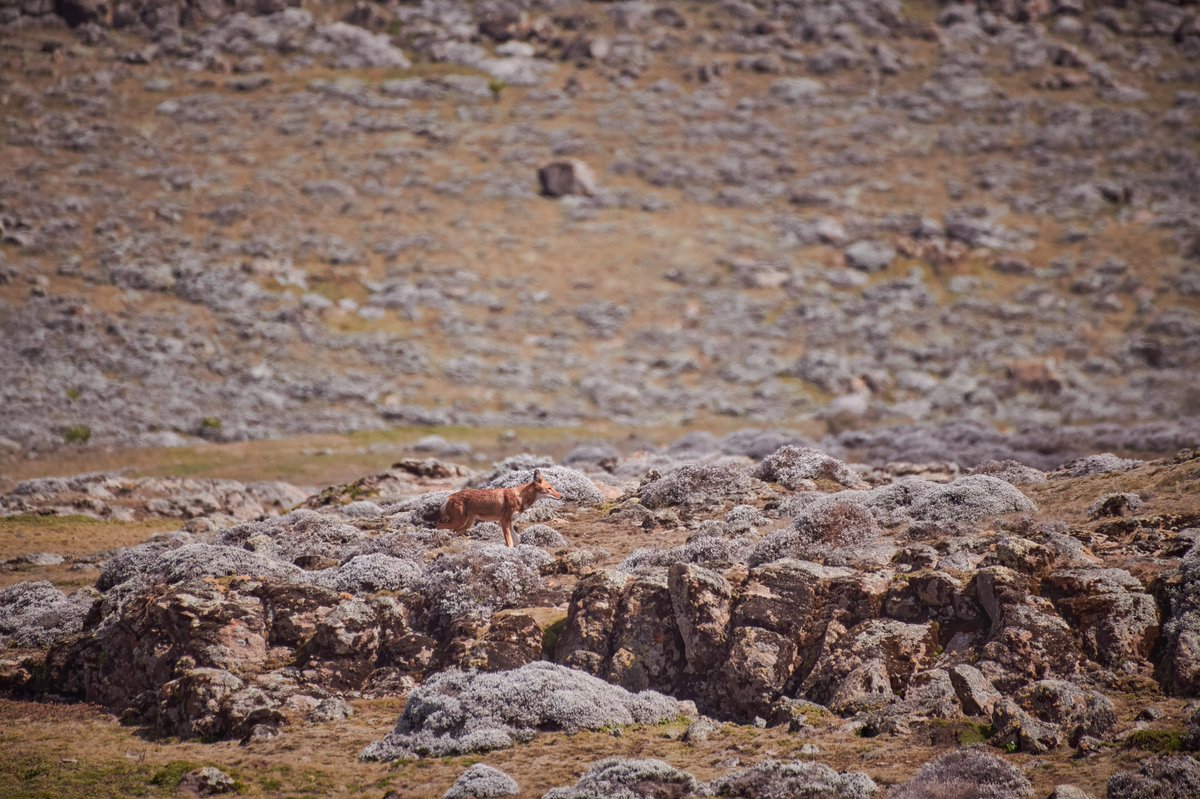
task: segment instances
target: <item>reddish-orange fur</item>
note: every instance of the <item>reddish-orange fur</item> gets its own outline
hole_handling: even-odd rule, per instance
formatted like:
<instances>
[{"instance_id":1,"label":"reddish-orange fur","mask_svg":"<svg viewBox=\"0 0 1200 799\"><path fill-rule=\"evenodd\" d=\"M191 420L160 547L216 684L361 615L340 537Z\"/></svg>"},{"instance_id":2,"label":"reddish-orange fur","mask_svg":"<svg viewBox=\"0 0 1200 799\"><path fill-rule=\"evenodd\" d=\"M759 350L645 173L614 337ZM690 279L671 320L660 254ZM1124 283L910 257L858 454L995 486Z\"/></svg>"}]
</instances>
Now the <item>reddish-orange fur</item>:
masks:
<instances>
[{"instance_id":1,"label":"reddish-orange fur","mask_svg":"<svg viewBox=\"0 0 1200 799\"><path fill-rule=\"evenodd\" d=\"M478 521L494 521L500 524L507 546L514 547L511 529L513 518L530 507L543 495L561 499L559 492L535 470L531 483L511 488L483 489L468 489L457 492L448 497L442 508L440 520L436 525L438 529L450 529L463 534Z\"/></svg>"}]
</instances>

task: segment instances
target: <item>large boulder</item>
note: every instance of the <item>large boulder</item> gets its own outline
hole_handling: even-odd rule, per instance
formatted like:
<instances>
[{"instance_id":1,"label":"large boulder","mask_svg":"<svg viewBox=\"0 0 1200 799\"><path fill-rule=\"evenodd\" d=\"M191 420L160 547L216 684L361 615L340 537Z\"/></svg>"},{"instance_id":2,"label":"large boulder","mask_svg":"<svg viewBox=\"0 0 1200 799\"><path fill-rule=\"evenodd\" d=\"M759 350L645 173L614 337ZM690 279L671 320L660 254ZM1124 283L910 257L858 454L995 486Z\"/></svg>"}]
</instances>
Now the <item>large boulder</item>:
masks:
<instances>
[{"instance_id":1,"label":"large boulder","mask_svg":"<svg viewBox=\"0 0 1200 799\"><path fill-rule=\"evenodd\" d=\"M411 692L393 733L367 747L360 757L369 760L392 760L400 758L456 755L508 747L531 738L539 731L561 730L573 732L642 723L659 723L679 716L684 708L672 698L653 692L632 693L584 673L545 662L535 662L511 671L466 673L452 670L436 674Z\"/></svg>"},{"instance_id":2,"label":"large boulder","mask_svg":"<svg viewBox=\"0 0 1200 799\"><path fill-rule=\"evenodd\" d=\"M1200 546L1193 546L1184 558L1178 571L1167 580L1162 590L1166 619L1162 629L1162 642L1159 672L1164 689L1173 694L1192 697L1200 696Z\"/></svg>"},{"instance_id":3,"label":"large boulder","mask_svg":"<svg viewBox=\"0 0 1200 799\"><path fill-rule=\"evenodd\" d=\"M794 642L773 631L751 626L738 626L733 628L725 661L709 677L704 702L707 711L742 721L750 721L756 716L766 716L774 700L779 696L796 666L797 651Z\"/></svg>"},{"instance_id":4,"label":"large boulder","mask_svg":"<svg viewBox=\"0 0 1200 799\"><path fill-rule=\"evenodd\" d=\"M1030 799L1034 793L1032 785L1019 769L982 749L961 749L940 756L922 766L914 777L893 790L890 799L929 799L933 797L953 797L957 799Z\"/></svg>"},{"instance_id":5,"label":"large boulder","mask_svg":"<svg viewBox=\"0 0 1200 799\"><path fill-rule=\"evenodd\" d=\"M690 774L677 769L662 761L647 759L632 759L613 757L593 763L574 786L555 788L544 794L542 799L595 799L599 797L621 797L625 799L648 799L660 797L678 799L708 795L703 785Z\"/></svg>"},{"instance_id":6,"label":"large boulder","mask_svg":"<svg viewBox=\"0 0 1200 799\"><path fill-rule=\"evenodd\" d=\"M1041 680L1026 687L1015 695L1015 702L1006 699L998 704L993 715L993 726L998 742L1029 752L1042 753L1068 743L1076 746L1084 738L1107 738L1116 725L1117 719L1113 704L1108 698L1097 692L1081 688L1073 683L1062 680Z\"/></svg>"},{"instance_id":7,"label":"large boulder","mask_svg":"<svg viewBox=\"0 0 1200 799\"><path fill-rule=\"evenodd\" d=\"M1012 570L1001 566L993 566L978 570L973 581L977 597L991 624L983 650L984 661L977 664L990 680L1003 690L1015 688L1034 680L1070 676L1078 672L1085 659L1076 639L1075 632L1057 612L1049 600L1035 595L1025 578Z\"/></svg>"},{"instance_id":8,"label":"large boulder","mask_svg":"<svg viewBox=\"0 0 1200 799\"><path fill-rule=\"evenodd\" d=\"M669 588L665 581L653 578L631 580L623 594L617 614L611 642L612 651L605 673L605 678L634 692L649 689L673 692L679 688L685 663L684 645L675 621L674 608Z\"/></svg>"},{"instance_id":9,"label":"large boulder","mask_svg":"<svg viewBox=\"0 0 1200 799\"><path fill-rule=\"evenodd\" d=\"M838 772L822 764L809 762L783 762L768 760L750 767L713 780L709 785L714 795L739 799L761 799L767 797L810 797L814 799L867 799L878 794L879 787L868 775L858 772Z\"/></svg>"},{"instance_id":10,"label":"large boulder","mask_svg":"<svg viewBox=\"0 0 1200 799\"><path fill-rule=\"evenodd\" d=\"M194 666L226 671L235 674L251 674L260 669L268 657L268 633L265 609L260 599L202 579L169 586L161 591L140 595L121 613L120 622L101 627L83 643L77 668L82 675L85 700L124 710L145 692L154 692L174 677L177 664L185 658Z\"/></svg>"},{"instance_id":11,"label":"large boulder","mask_svg":"<svg viewBox=\"0 0 1200 799\"><path fill-rule=\"evenodd\" d=\"M968 664L957 664L948 670L950 679L963 710L968 716L990 716L1002 696L993 684L976 668Z\"/></svg>"},{"instance_id":12,"label":"large boulder","mask_svg":"<svg viewBox=\"0 0 1200 799\"><path fill-rule=\"evenodd\" d=\"M898 695L903 695L914 672L930 659L939 645L934 625L909 624L887 619L870 619L848 630L822 655L803 683L802 690L805 697L841 712L851 712L876 704L878 699Z\"/></svg>"},{"instance_id":13,"label":"large boulder","mask_svg":"<svg viewBox=\"0 0 1200 799\"><path fill-rule=\"evenodd\" d=\"M556 662L594 674L600 674L612 651L612 637L627 579L619 573L600 571L584 577L577 583L570 601L566 623L557 643L554 655Z\"/></svg>"},{"instance_id":14,"label":"large boulder","mask_svg":"<svg viewBox=\"0 0 1200 799\"><path fill-rule=\"evenodd\" d=\"M1042 581L1042 593L1053 600L1059 610L1079 631L1085 652L1090 659L1108 666L1117 666L1128 661L1145 662L1151 654L1159 636L1159 610L1154 598L1143 590L1141 583L1128 572L1121 569L1073 569L1056 571Z\"/></svg>"},{"instance_id":15,"label":"large boulder","mask_svg":"<svg viewBox=\"0 0 1200 799\"><path fill-rule=\"evenodd\" d=\"M97 596L95 592L85 589L67 595L46 581L19 583L0 591L0 648L44 648L82 629L85 619Z\"/></svg>"},{"instance_id":16,"label":"large boulder","mask_svg":"<svg viewBox=\"0 0 1200 799\"><path fill-rule=\"evenodd\" d=\"M1200 795L1200 761L1184 754L1144 760L1137 771L1119 771L1110 778L1107 787L1107 799L1189 799Z\"/></svg>"},{"instance_id":17,"label":"large boulder","mask_svg":"<svg viewBox=\"0 0 1200 799\"><path fill-rule=\"evenodd\" d=\"M691 674L707 674L718 661L728 640L732 601L732 588L727 580L719 573L691 564L676 563L668 570L668 584L676 625L683 643L687 672Z\"/></svg>"}]
</instances>

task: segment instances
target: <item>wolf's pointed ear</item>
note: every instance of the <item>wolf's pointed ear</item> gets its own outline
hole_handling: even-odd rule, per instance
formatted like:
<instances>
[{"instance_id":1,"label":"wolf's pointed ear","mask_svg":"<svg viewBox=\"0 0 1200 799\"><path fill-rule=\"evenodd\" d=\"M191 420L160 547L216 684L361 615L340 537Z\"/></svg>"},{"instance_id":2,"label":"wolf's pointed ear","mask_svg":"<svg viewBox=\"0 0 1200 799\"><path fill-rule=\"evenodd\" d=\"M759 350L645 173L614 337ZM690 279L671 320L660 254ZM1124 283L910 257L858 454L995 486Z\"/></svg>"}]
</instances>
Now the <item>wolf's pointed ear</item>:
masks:
<instances>
[{"instance_id":1,"label":"wolf's pointed ear","mask_svg":"<svg viewBox=\"0 0 1200 799\"><path fill-rule=\"evenodd\" d=\"M535 483L541 480L540 469L535 469L533 473L533 479Z\"/></svg>"}]
</instances>

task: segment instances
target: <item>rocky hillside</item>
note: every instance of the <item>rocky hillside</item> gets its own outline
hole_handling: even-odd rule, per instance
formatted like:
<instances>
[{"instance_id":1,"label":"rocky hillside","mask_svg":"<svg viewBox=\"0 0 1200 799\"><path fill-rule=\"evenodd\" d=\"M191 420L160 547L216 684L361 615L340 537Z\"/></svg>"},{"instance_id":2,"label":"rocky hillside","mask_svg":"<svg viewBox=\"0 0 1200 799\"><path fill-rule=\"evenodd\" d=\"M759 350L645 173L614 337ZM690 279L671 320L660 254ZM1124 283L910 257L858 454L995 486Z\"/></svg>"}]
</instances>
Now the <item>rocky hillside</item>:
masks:
<instances>
[{"instance_id":1,"label":"rocky hillside","mask_svg":"<svg viewBox=\"0 0 1200 799\"><path fill-rule=\"evenodd\" d=\"M687 2L552 0L0 0L0 718L0 796L500 797L667 799L717 796L834 799L1168 799L1200 796L1200 37L1200 7L1184 0L732 0ZM524 512L513 549L490 522L459 536L430 525L453 490L521 485L537 468L561 494Z\"/></svg>"},{"instance_id":2,"label":"rocky hillside","mask_svg":"<svg viewBox=\"0 0 1200 799\"><path fill-rule=\"evenodd\" d=\"M578 448L560 464L542 456L516 455L483 472L429 458L319 492L289 511L275 503L296 493L285 486L206 485L212 503L162 504L161 483L95 477L24 482L1 502L26 514L82 510L70 500L88 486L105 486L113 501L92 489L91 513L187 517L184 529L101 555L95 585L71 591L37 579L45 563L15 560L5 567L27 580L0 591L1 686L21 702L72 699L99 704L153 740L241 741L241 747L209 743L216 752L288 750L325 737L345 770L391 761L394 796L475 796L515 780L523 796L785 796L929 796L930 785L960 784L958 796L1041 797L1061 782L1111 799L1191 795L1200 765L1184 752L1200 745L1199 605L1200 461L1192 450L1156 462L1093 454L1044 471L1012 461L989 461L965 474L938 464L848 464L818 450L787 443L761 457L746 451L783 431L729 435L704 451L692 436L660 449L617 454L596 445ZM426 521L453 487L519 484L536 468L557 487L563 500L543 499L518 520L520 547L505 548L495 524L479 524L466 538L428 528ZM407 699L391 731L378 720L366 741L339 732L353 716L402 697ZM566 740L578 753L550 770L534 765ZM255 521L238 520L251 501L264 511ZM13 785L38 786L37 774Z\"/></svg>"},{"instance_id":3,"label":"rocky hillside","mask_svg":"<svg viewBox=\"0 0 1200 799\"><path fill-rule=\"evenodd\" d=\"M546 426L603 420L641 427L719 421L804 424L831 434L922 420L969 420L1083 442L1076 453L1116 448L1164 455L1196 442L1200 288L1197 137L1199 24L1192 4L996 0L967 4L888 0L587 3L576 0L323 4L157 0L2 0L0 201L1 449L23 453L102 444L155 445L426 424Z\"/></svg>"}]
</instances>

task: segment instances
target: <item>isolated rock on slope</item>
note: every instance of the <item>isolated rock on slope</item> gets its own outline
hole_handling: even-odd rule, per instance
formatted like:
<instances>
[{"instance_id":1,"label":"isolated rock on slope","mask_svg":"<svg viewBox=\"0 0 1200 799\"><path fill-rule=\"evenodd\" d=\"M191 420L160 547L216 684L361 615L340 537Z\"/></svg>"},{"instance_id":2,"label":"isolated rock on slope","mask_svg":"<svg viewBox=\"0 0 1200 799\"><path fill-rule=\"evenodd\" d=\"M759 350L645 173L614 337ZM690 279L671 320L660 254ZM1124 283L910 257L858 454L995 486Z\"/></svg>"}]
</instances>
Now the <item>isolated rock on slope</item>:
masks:
<instances>
[{"instance_id":1,"label":"isolated rock on slope","mask_svg":"<svg viewBox=\"0 0 1200 799\"><path fill-rule=\"evenodd\" d=\"M597 185L594 173L586 163L577 159L550 163L540 168L537 174L541 192L545 196L555 198L571 195L591 197L597 193Z\"/></svg>"}]
</instances>

